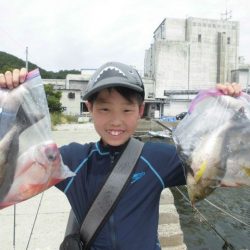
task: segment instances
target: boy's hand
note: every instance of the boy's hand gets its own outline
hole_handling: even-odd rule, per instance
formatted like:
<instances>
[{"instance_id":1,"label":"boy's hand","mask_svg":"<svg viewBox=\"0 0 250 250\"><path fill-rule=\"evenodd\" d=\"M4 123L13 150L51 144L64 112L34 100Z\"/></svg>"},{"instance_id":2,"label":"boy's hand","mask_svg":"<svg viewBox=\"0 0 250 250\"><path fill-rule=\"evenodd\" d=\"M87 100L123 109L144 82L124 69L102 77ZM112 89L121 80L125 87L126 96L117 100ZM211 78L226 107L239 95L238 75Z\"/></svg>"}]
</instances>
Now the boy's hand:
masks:
<instances>
[{"instance_id":1,"label":"boy's hand","mask_svg":"<svg viewBox=\"0 0 250 250\"><path fill-rule=\"evenodd\" d=\"M5 74L0 73L0 88L5 88L12 89L18 86L25 81L25 79L27 75L27 70L24 68L20 69L14 69L13 72L9 71L6 71Z\"/></svg>"},{"instance_id":2,"label":"boy's hand","mask_svg":"<svg viewBox=\"0 0 250 250\"><path fill-rule=\"evenodd\" d=\"M242 90L242 88L240 84L236 83L232 83L220 84L220 83L216 85L217 89L218 89L222 92L224 93L222 94L229 95L235 97L239 96L241 94Z\"/></svg>"}]
</instances>

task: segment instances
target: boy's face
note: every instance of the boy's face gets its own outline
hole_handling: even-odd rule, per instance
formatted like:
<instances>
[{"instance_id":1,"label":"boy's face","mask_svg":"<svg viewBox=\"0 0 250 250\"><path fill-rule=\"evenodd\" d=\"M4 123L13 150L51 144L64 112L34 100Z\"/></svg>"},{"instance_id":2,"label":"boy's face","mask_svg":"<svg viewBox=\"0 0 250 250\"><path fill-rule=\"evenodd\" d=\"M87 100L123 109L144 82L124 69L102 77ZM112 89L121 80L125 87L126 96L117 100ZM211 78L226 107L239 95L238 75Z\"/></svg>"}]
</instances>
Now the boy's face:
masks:
<instances>
[{"instance_id":1,"label":"boy's face","mask_svg":"<svg viewBox=\"0 0 250 250\"><path fill-rule=\"evenodd\" d=\"M144 105L139 105L137 101L130 102L122 96L115 90L111 90L110 93L107 89L103 89L105 90L100 91L98 95L96 100L92 104L88 102L87 104L88 108L91 113L95 128L97 132L101 137L104 143L109 145L116 146L120 145L126 142L133 134L136 128L138 121L143 114L144 109Z\"/></svg>"}]
</instances>

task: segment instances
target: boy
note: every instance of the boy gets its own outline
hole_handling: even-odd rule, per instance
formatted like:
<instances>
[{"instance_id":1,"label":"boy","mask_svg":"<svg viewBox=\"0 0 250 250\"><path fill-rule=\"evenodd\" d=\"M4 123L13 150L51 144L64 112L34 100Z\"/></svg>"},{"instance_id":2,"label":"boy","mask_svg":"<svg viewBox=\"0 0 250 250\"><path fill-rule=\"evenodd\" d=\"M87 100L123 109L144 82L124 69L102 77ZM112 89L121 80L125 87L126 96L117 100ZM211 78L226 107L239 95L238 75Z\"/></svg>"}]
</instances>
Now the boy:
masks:
<instances>
[{"instance_id":1,"label":"boy","mask_svg":"<svg viewBox=\"0 0 250 250\"><path fill-rule=\"evenodd\" d=\"M144 89L142 81L138 73L134 68L121 63L111 62L99 67L90 80L84 98L87 102L87 106L92 115L93 122L96 130L100 136L100 141L83 145L74 143L61 147L60 151L64 162L77 176L67 179L56 186L65 193L76 216L77 222L81 225L88 208L92 202L120 154L134 132L138 122L144 111ZM178 157L174 146L163 143L146 142L144 146L129 184L114 211L97 236L91 248L97 250L108 250L113 249L128 250L153 250L160 249L157 233L159 210L159 203L161 192L166 187L185 185L185 178L182 166ZM16 70L0 75L0 87L14 88L24 81L26 73L24 69L20 71ZM240 94L240 86L236 84L226 86L218 84L218 88L226 94L236 96Z\"/></svg>"}]
</instances>

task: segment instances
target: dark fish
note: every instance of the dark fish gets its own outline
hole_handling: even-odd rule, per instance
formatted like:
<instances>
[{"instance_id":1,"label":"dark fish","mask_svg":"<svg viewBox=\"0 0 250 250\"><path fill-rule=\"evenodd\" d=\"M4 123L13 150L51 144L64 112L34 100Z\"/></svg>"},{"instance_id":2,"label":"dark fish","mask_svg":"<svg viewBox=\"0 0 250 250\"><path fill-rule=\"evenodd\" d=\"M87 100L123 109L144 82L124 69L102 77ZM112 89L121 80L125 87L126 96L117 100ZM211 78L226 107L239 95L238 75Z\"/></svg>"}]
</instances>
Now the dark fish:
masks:
<instances>
[{"instance_id":1,"label":"dark fish","mask_svg":"<svg viewBox=\"0 0 250 250\"><path fill-rule=\"evenodd\" d=\"M29 127L36 123L45 116L41 114L28 114L24 111L23 106L19 104L20 105L16 115L16 121L8 131L3 137L0 142L0 201L2 201L9 190L12 184L14 177L19 149L19 137L22 132Z\"/></svg>"}]
</instances>

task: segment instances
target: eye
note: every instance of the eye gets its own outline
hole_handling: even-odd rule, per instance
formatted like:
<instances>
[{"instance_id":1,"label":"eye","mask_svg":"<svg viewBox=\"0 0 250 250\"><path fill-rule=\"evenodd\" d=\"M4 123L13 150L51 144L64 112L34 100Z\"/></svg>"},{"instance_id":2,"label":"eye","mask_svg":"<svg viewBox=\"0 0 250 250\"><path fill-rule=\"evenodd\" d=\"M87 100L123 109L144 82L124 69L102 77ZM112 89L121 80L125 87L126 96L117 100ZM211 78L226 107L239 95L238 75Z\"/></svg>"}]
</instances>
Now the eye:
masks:
<instances>
[{"instance_id":1,"label":"eye","mask_svg":"<svg viewBox=\"0 0 250 250\"><path fill-rule=\"evenodd\" d=\"M110 109L106 108L99 108L98 110L102 112L106 112Z\"/></svg>"}]
</instances>

